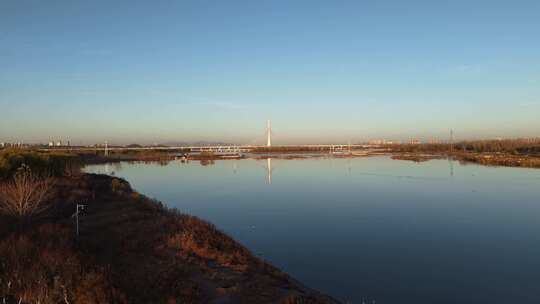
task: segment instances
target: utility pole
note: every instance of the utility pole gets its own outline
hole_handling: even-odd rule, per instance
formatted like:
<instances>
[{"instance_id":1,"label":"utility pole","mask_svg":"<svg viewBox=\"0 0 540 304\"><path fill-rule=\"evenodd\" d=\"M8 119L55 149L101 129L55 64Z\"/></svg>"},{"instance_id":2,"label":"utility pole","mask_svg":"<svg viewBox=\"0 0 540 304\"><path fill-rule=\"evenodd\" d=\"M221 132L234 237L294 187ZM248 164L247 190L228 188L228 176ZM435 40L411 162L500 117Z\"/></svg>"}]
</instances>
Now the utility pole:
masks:
<instances>
[{"instance_id":1,"label":"utility pole","mask_svg":"<svg viewBox=\"0 0 540 304\"><path fill-rule=\"evenodd\" d=\"M454 130L452 129L450 129L450 153L454 153Z\"/></svg>"},{"instance_id":2,"label":"utility pole","mask_svg":"<svg viewBox=\"0 0 540 304\"><path fill-rule=\"evenodd\" d=\"M108 143L109 142L105 141L104 156L108 156Z\"/></svg>"},{"instance_id":3,"label":"utility pole","mask_svg":"<svg viewBox=\"0 0 540 304\"><path fill-rule=\"evenodd\" d=\"M453 129L451 129L450 132L450 152L452 155L454 148L454 138Z\"/></svg>"},{"instance_id":4,"label":"utility pole","mask_svg":"<svg viewBox=\"0 0 540 304\"><path fill-rule=\"evenodd\" d=\"M71 216L76 218L76 235L78 239L80 233L79 230L79 217L80 211L85 210L83 209L87 206L86 205L80 204L76 204L76 212Z\"/></svg>"}]
</instances>

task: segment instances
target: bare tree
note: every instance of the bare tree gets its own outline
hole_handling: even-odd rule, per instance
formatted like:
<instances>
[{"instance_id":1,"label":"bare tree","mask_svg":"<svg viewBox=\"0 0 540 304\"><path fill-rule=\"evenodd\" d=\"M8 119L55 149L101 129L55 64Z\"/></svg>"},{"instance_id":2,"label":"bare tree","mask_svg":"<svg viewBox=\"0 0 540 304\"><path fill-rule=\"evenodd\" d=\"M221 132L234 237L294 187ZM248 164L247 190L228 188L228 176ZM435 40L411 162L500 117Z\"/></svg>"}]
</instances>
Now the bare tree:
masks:
<instances>
[{"instance_id":1,"label":"bare tree","mask_svg":"<svg viewBox=\"0 0 540 304\"><path fill-rule=\"evenodd\" d=\"M70 177L79 176L81 173L81 164L79 160L77 158L73 157L68 157L64 162L64 170L63 174L66 176Z\"/></svg>"},{"instance_id":2,"label":"bare tree","mask_svg":"<svg viewBox=\"0 0 540 304\"><path fill-rule=\"evenodd\" d=\"M11 181L0 184L0 211L7 214L24 217L33 216L45 211L49 206L45 203L50 194L54 181L53 177L39 175L32 172L29 167L23 164L17 171Z\"/></svg>"}]
</instances>

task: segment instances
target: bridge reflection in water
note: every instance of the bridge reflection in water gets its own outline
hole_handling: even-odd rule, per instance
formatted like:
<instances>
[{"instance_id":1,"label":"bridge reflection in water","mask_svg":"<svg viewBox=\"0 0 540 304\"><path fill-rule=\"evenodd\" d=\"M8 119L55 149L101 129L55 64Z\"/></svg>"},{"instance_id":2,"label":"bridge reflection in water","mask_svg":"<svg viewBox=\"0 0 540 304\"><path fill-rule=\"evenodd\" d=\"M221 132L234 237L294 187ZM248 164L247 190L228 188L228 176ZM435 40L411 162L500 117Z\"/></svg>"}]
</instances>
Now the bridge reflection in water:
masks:
<instances>
[{"instance_id":1,"label":"bridge reflection in water","mask_svg":"<svg viewBox=\"0 0 540 304\"><path fill-rule=\"evenodd\" d=\"M271 185L272 183L272 170L273 172L272 165L272 158L267 158L266 166L267 174L267 184Z\"/></svg>"}]
</instances>

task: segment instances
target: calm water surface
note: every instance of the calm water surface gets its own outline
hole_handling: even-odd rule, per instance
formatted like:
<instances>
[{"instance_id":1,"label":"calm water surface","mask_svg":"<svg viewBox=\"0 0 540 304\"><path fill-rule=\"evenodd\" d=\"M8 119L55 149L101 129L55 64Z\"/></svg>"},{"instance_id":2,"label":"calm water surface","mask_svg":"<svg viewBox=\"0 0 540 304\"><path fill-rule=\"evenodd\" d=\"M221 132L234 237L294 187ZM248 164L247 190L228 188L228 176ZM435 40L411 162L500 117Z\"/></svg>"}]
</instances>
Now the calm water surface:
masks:
<instances>
[{"instance_id":1,"label":"calm water surface","mask_svg":"<svg viewBox=\"0 0 540 304\"><path fill-rule=\"evenodd\" d=\"M306 284L349 303L482 303L540 303L540 170L530 169L486 167L439 160L419 164L382 157L347 159L263 160L223 160L203 167L199 162L188 163L172 162L164 166L157 164L130 164L89 166L87 172L110 172L127 179L135 189L182 211L208 220L262 257Z\"/></svg>"}]
</instances>

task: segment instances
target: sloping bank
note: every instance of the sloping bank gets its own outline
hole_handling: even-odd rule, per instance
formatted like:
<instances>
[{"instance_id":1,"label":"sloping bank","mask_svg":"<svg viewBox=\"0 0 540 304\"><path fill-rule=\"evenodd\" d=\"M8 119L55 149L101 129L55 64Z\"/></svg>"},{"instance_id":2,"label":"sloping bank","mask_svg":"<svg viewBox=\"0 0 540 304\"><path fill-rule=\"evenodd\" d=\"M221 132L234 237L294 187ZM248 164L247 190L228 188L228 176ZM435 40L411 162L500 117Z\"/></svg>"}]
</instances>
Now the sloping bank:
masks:
<instances>
[{"instance_id":1,"label":"sloping bank","mask_svg":"<svg viewBox=\"0 0 540 304\"><path fill-rule=\"evenodd\" d=\"M23 297L23 303L177 303L338 303L333 299L306 287L286 274L251 254L247 249L203 220L165 208L162 204L133 191L127 181L103 175L85 174L76 178L60 178L55 185L55 216L14 232L1 234L0 253L3 259L0 271L0 295L9 302L17 302ZM74 202L86 200L86 209L80 218L80 236L76 240L74 220L71 216L74 211Z\"/></svg>"}]
</instances>

